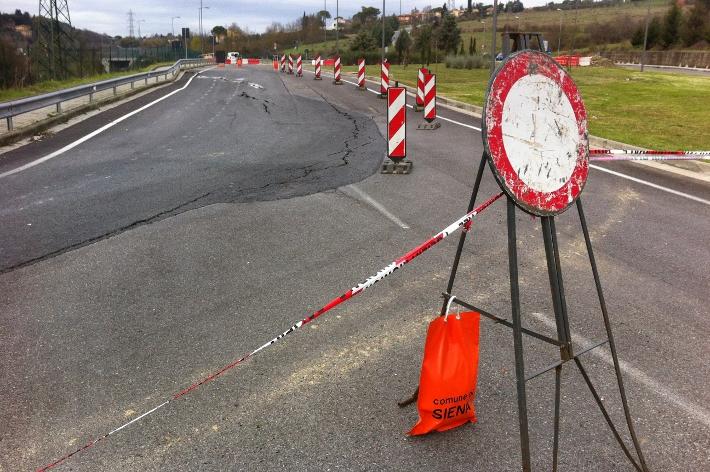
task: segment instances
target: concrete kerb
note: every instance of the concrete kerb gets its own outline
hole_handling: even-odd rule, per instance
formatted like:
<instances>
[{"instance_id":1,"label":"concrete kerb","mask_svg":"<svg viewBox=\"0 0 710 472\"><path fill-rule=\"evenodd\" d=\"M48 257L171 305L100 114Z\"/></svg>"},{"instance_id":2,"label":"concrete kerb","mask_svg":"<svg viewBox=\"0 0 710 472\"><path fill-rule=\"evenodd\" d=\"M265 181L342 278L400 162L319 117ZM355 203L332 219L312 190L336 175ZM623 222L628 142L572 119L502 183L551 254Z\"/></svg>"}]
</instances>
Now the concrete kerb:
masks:
<instances>
[{"instance_id":1,"label":"concrete kerb","mask_svg":"<svg viewBox=\"0 0 710 472\"><path fill-rule=\"evenodd\" d=\"M99 109L103 106L128 99L135 95L143 93L150 89L168 85L180 79L188 70L180 70L180 71L172 77L165 81L149 83L144 85L139 85L121 94L108 97L98 101L93 100L85 104L78 106L67 111L35 122L31 124L0 135L0 147L12 144L22 139L41 133L58 124L65 123L73 118L91 111Z\"/></svg>"},{"instance_id":2,"label":"concrete kerb","mask_svg":"<svg viewBox=\"0 0 710 472\"><path fill-rule=\"evenodd\" d=\"M702 161L628 161L634 164L648 167L701 181L710 183L710 163ZM446 108L480 119L482 118L483 107L473 105L447 98L437 94L437 105ZM590 135L590 147L608 149L633 149L644 150L644 148L596 136ZM398 84L405 88L409 96L416 97L416 87ZM379 81L370 76L365 79L374 84L379 85ZM348 72L347 76L354 76L353 72Z\"/></svg>"}]
</instances>

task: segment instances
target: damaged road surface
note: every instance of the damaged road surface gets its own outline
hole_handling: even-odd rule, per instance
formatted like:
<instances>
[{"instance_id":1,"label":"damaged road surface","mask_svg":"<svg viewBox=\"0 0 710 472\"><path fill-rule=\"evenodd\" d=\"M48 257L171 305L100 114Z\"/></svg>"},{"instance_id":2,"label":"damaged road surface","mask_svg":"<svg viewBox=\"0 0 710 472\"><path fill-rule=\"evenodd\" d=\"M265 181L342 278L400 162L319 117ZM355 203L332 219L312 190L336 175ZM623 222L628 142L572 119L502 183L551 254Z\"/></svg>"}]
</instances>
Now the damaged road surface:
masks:
<instances>
[{"instance_id":1,"label":"damaged road surface","mask_svg":"<svg viewBox=\"0 0 710 472\"><path fill-rule=\"evenodd\" d=\"M288 89L280 76L262 69L244 69L240 70L214 69L203 72L183 91L145 110L51 160L1 179L0 273L30 264L145 224L192 209L216 203L272 200L315 193L360 181L375 172L382 159L383 140L373 122L362 115L342 113L319 97L304 96ZM0 156L0 174L55 151L64 145L51 146L53 137L40 145L28 145ZM61 132L79 138L92 131L85 122Z\"/></svg>"}]
</instances>

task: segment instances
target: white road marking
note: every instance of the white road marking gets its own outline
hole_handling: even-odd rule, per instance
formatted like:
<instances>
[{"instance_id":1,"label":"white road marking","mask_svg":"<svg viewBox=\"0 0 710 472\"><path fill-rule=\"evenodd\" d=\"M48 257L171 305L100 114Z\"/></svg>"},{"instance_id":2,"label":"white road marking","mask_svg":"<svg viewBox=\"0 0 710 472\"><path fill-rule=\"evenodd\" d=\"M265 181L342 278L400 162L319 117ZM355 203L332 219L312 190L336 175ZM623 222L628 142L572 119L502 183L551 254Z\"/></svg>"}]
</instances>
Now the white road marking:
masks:
<instances>
[{"instance_id":1,"label":"white road marking","mask_svg":"<svg viewBox=\"0 0 710 472\"><path fill-rule=\"evenodd\" d=\"M187 88L195 77L199 77L200 72L190 78L184 86L169 93L133 111L126 114L67 145L43 157L4 173L0 174L0 179L23 171L45 162L58 156L70 150L94 137L119 123L140 112L154 105ZM209 70L215 67L213 67L204 70Z\"/></svg>"},{"instance_id":2,"label":"white road marking","mask_svg":"<svg viewBox=\"0 0 710 472\"><path fill-rule=\"evenodd\" d=\"M620 359L619 364L622 371L627 375L650 390L679 408L691 417L710 428L710 411L688 400L673 390L654 379L639 369ZM599 347L584 354L595 356L607 364L613 367L613 359L610 351L606 348ZM555 321L540 313L533 312L532 315L538 320L549 327L553 328L557 327ZM583 346L587 346L592 345L593 341L581 336L575 334L574 339Z\"/></svg>"},{"instance_id":3,"label":"white road marking","mask_svg":"<svg viewBox=\"0 0 710 472\"><path fill-rule=\"evenodd\" d=\"M592 164L590 164L590 168L591 168L604 172L642 184L663 191L679 196L701 203L706 205L710 205L710 201L696 196L685 193L640 179Z\"/></svg>"},{"instance_id":4,"label":"white road marking","mask_svg":"<svg viewBox=\"0 0 710 472\"><path fill-rule=\"evenodd\" d=\"M361 200L370 205L402 229L409 229L410 227L396 216L389 211L381 204L375 200L362 190L353 184L352 184L342 188L343 191L348 190L355 194L359 200Z\"/></svg>"}]
</instances>

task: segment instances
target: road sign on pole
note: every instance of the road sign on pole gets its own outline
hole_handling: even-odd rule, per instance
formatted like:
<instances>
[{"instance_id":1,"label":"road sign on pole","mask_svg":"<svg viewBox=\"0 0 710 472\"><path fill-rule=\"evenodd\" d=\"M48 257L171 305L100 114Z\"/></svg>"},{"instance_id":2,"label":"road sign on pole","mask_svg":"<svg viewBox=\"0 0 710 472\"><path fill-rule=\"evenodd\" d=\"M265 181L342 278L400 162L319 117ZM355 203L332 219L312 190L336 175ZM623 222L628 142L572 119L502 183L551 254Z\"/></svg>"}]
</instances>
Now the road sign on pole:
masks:
<instances>
[{"instance_id":1,"label":"road sign on pole","mask_svg":"<svg viewBox=\"0 0 710 472\"><path fill-rule=\"evenodd\" d=\"M436 76L426 71L423 75L424 117L426 122L418 125L417 129L430 130L438 129L441 125L441 123L436 121Z\"/></svg>"},{"instance_id":2,"label":"road sign on pole","mask_svg":"<svg viewBox=\"0 0 710 472\"><path fill-rule=\"evenodd\" d=\"M302 55L299 54L297 57L297 71L296 73L297 77L302 77L303 74L302 69Z\"/></svg>"},{"instance_id":3,"label":"road sign on pole","mask_svg":"<svg viewBox=\"0 0 710 472\"><path fill-rule=\"evenodd\" d=\"M288 74L293 75L293 59L290 53L288 56Z\"/></svg>"},{"instance_id":4,"label":"road sign on pole","mask_svg":"<svg viewBox=\"0 0 710 472\"><path fill-rule=\"evenodd\" d=\"M387 156L391 161L383 163L382 173L398 173L406 174L410 172L412 165L411 161L405 161L406 153L406 89L403 87L389 87L387 91Z\"/></svg>"}]
</instances>

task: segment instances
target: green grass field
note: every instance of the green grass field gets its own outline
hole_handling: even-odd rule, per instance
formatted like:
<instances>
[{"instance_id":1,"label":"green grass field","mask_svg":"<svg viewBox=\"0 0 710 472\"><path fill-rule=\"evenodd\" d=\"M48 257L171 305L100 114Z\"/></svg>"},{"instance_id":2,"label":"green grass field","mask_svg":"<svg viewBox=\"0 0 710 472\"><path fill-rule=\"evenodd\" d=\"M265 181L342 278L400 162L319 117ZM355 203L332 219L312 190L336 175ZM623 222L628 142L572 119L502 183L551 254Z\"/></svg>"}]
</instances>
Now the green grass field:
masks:
<instances>
[{"instance_id":1,"label":"green grass field","mask_svg":"<svg viewBox=\"0 0 710 472\"><path fill-rule=\"evenodd\" d=\"M287 54L305 54L308 49L308 56L312 57L324 51L328 51L335 50L336 40L328 40L328 41L316 43L302 44L297 47L290 48L283 51ZM339 39L339 47L341 50L348 49L350 40L348 37L345 36Z\"/></svg>"},{"instance_id":2,"label":"green grass field","mask_svg":"<svg viewBox=\"0 0 710 472\"><path fill-rule=\"evenodd\" d=\"M665 149L710 150L710 134L707 130L710 119L710 108L699 104L710 104L710 77L648 72L643 73L619 68L586 67L572 69L572 75L582 94L588 113L590 133L594 135L648 148ZM460 70L448 69L442 64L435 64L430 67L437 75L437 92L447 97L475 105L482 105L489 76L489 70ZM394 64L391 68L391 78L414 87L416 83L417 66L413 65L406 68ZM348 66L343 70L354 71L356 67ZM372 65L367 73L374 75Z\"/></svg>"},{"instance_id":3,"label":"green grass field","mask_svg":"<svg viewBox=\"0 0 710 472\"><path fill-rule=\"evenodd\" d=\"M41 82L22 88L4 89L0 89L0 102L12 100L56 91L62 89L123 76L148 71L161 66L174 64L172 62L152 64L143 68L126 72L120 72L95 75L59 81L47 81Z\"/></svg>"}]
</instances>

